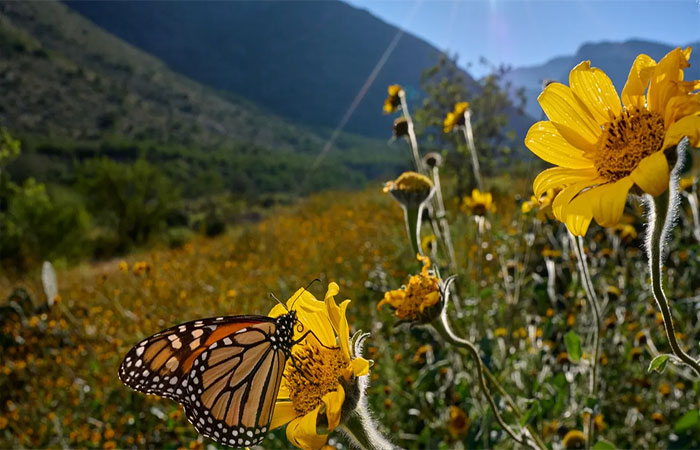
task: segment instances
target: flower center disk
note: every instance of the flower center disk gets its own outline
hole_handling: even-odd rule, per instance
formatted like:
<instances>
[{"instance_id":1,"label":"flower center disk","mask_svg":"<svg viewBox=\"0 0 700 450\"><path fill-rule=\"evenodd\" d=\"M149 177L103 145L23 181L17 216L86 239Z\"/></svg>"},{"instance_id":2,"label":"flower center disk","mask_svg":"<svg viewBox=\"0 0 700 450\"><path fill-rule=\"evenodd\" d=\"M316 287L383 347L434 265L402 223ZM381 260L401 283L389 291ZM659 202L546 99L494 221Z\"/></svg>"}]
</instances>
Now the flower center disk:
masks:
<instances>
[{"instance_id":1,"label":"flower center disk","mask_svg":"<svg viewBox=\"0 0 700 450\"><path fill-rule=\"evenodd\" d=\"M290 394L290 398L296 413L300 415L305 415L313 410L322 403L323 396L336 390L339 384L338 379L342 374L343 370L348 364L339 348L328 349L311 345L298 347L294 354L295 363L288 362L284 375Z\"/></svg>"},{"instance_id":2,"label":"flower center disk","mask_svg":"<svg viewBox=\"0 0 700 450\"><path fill-rule=\"evenodd\" d=\"M663 117L657 113L642 109L636 108L630 110L626 110L607 125L603 133L601 146L595 158L595 166L599 174L609 181L613 182L630 175L642 159L660 150L663 144L665 131Z\"/></svg>"}]
</instances>

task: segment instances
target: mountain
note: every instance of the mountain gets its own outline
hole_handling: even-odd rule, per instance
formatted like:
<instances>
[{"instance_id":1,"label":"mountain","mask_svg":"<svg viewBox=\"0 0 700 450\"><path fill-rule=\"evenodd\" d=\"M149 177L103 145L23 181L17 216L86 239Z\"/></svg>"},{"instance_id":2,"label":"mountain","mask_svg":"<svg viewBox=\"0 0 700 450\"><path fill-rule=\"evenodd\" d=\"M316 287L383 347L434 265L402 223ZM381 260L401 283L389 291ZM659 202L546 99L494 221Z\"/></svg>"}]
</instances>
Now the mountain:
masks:
<instances>
[{"instance_id":1,"label":"mountain","mask_svg":"<svg viewBox=\"0 0 700 450\"><path fill-rule=\"evenodd\" d=\"M174 70L215 89L244 97L295 122L311 126L335 129L375 66L400 30L362 10L336 0L311 2L302 1L168 2L77 1L66 1L67 5L104 29L134 46L158 58ZM379 114L388 84L401 83L409 93L417 91L422 71L436 64L440 51L426 42L406 32L401 37L344 129L361 135L386 138L393 119Z\"/></svg>"},{"instance_id":2,"label":"mountain","mask_svg":"<svg viewBox=\"0 0 700 450\"><path fill-rule=\"evenodd\" d=\"M330 132L321 128L315 129L293 122L232 92L218 91L171 70L157 58L122 41L58 2L0 2L0 123L23 141L26 152L12 169L21 175L59 180L69 175L71 165L77 160L103 155L118 159L133 159L141 155L163 168L183 184L194 178L222 177L227 188L235 191L296 188L327 140ZM393 171L404 164L396 149L387 149L386 142L342 133L332 153L312 182L318 187L356 185L366 178ZM151 3L137 3L147 9Z\"/></svg>"},{"instance_id":3,"label":"mountain","mask_svg":"<svg viewBox=\"0 0 700 450\"><path fill-rule=\"evenodd\" d=\"M641 53L647 54L657 61L676 46L655 42L635 39L622 42L609 42L587 43L583 45L572 55L554 58L540 65L518 68L512 70L506 75L505 80L511 82L513 86L524 87L527 98L526 112L533 117L542 117L542 112L537 101L537 97L542 89L543 81L552 80L568 83L568 75L570 70L581 61L590 60L593 66L601 68L608 74L619 93L624 86L631 66L637 55ZM690 44L695 50L690 61L691 67L686 70L685 75L687 79L700 79L700 42L682 45L683 48Z\"/></svg>"}]
</instances>

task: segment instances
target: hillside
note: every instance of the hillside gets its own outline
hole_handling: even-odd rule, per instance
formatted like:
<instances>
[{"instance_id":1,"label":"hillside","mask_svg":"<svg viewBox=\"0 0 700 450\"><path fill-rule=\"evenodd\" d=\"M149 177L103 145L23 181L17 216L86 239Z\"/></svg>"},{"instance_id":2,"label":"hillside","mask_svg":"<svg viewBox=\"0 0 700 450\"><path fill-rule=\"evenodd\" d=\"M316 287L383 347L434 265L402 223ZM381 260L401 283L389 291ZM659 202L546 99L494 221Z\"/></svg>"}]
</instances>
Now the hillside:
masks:
<instances>
[{"instance_id":1,"label":"hillside","mask_svg":"<svg viewBox=\"0 0 700 450\"><path fill-rule=\"evenodd\" d=\"M338 1L316 2L150 2L70 1L65 3L101 27L137 47L159 58L174 70L211 87L245 97L297 122L316 127L335 128L367 78L399 30L367 12ZM392 120L379 114L388 84L400 83L415 95L422 71L436 63L440 50L407 32L401 38L345 128L349 132L384 138Z\"/></svg>"},{"instance_id":2,"label":"hillside","mask_svg":"<svg viewBox=\"0 0 700 450\"><path fill-rule=\"evenodd\" d=\"M646 53L657 61L678 45L673 45L643 40L629 40L624 42L609 42L587 43L581 46L574 54L554 58L540 65L512 69L508 74L505 79L514 85L524 87L527 98L526 112L533 117L541 117L542 112L537 101L537 97L542 89L543 80L552 80L568 82L568 75L570 70L581 61L590 60L593 66L603 69L610 77L619 93L624 87L631 65L638 54ZM688 44L677 44L684 47L690 44L695 50L691 58L691 67L686 70L685 75L687 79L700 79L700 42Z\"/></svg>"},{"instance_id":3,"label":"hillside","mask_svg":"<svg viewBox=\"0 0 700 450\"><path fill-rule=\"evenodd\" d=\"M12 168L21 176L64 177L71 161L104 154L116 159L132 159L141 155L175 173L183 181L194 176L209 176L214 172L231 183L230 190L266 189L263 177L284 171L291 172L290 181L270 188L284 190L306 170L327 139L328 131L312 131L278 116L230 93L218 92L172 71L157 59L105 32L64 5L56 2L2 2L0 6L0 90L3 94L0 110L0 122L24 142L25 156ZM328 185L359 185L367 178L387 170L386 166L403 162L382 142L343 134L322 174L327 180L316 184L318 188Z\"/></svg>"}]
</instances>

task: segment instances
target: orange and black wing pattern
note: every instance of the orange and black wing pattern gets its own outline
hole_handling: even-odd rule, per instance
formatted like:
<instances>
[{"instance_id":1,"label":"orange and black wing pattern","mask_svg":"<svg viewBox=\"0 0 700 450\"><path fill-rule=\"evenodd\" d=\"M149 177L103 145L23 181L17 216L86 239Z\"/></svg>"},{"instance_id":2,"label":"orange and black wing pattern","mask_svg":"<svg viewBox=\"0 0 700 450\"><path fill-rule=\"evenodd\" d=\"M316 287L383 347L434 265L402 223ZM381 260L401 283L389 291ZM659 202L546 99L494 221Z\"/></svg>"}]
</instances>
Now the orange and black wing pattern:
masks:
<instances>
[{"instance_id":1,"label":"orange and black wing pattern","mask_svg":"<svg viewBox=\"0 0 700 450\"><path fill-rule=\"evenodd\" d=\"M172 327L143 340L129 351L119 368L119 379L134 390L173 399L183 405L188 419L200 433L224 445L238 447L254 445L262 441L269 427L286 360L290 356L293 343L293 329L296 323L296 315L294 311L276 318L261 316L230 316L197 320Z\"/></svg>"}]
</instances>

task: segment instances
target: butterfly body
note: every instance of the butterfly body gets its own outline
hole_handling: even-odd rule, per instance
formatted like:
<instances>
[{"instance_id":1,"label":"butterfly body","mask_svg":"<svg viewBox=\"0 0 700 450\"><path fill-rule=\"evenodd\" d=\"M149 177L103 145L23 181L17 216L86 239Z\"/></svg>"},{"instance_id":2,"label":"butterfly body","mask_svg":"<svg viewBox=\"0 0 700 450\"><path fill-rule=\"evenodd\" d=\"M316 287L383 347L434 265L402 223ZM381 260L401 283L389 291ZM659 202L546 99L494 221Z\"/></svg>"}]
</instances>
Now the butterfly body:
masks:
<instances>
[{"instance_id":1,"label":"butterfly body","mask_svg":"<svg viewBox=\"0 0 700 450\"><path fill-rule=\"evenodd\" d=\"M183 405L188 419L200 433L224 445L238 447L254 445L261 442L268 430L286 362L290 358L293 345L294 328L297 323L296 311L291 311L276 318L264 316L229 316L197 320L172 327L143 340L129 351L119 369L119 379L134 390L173 399Z\"/></svg>"}]
</instances>

